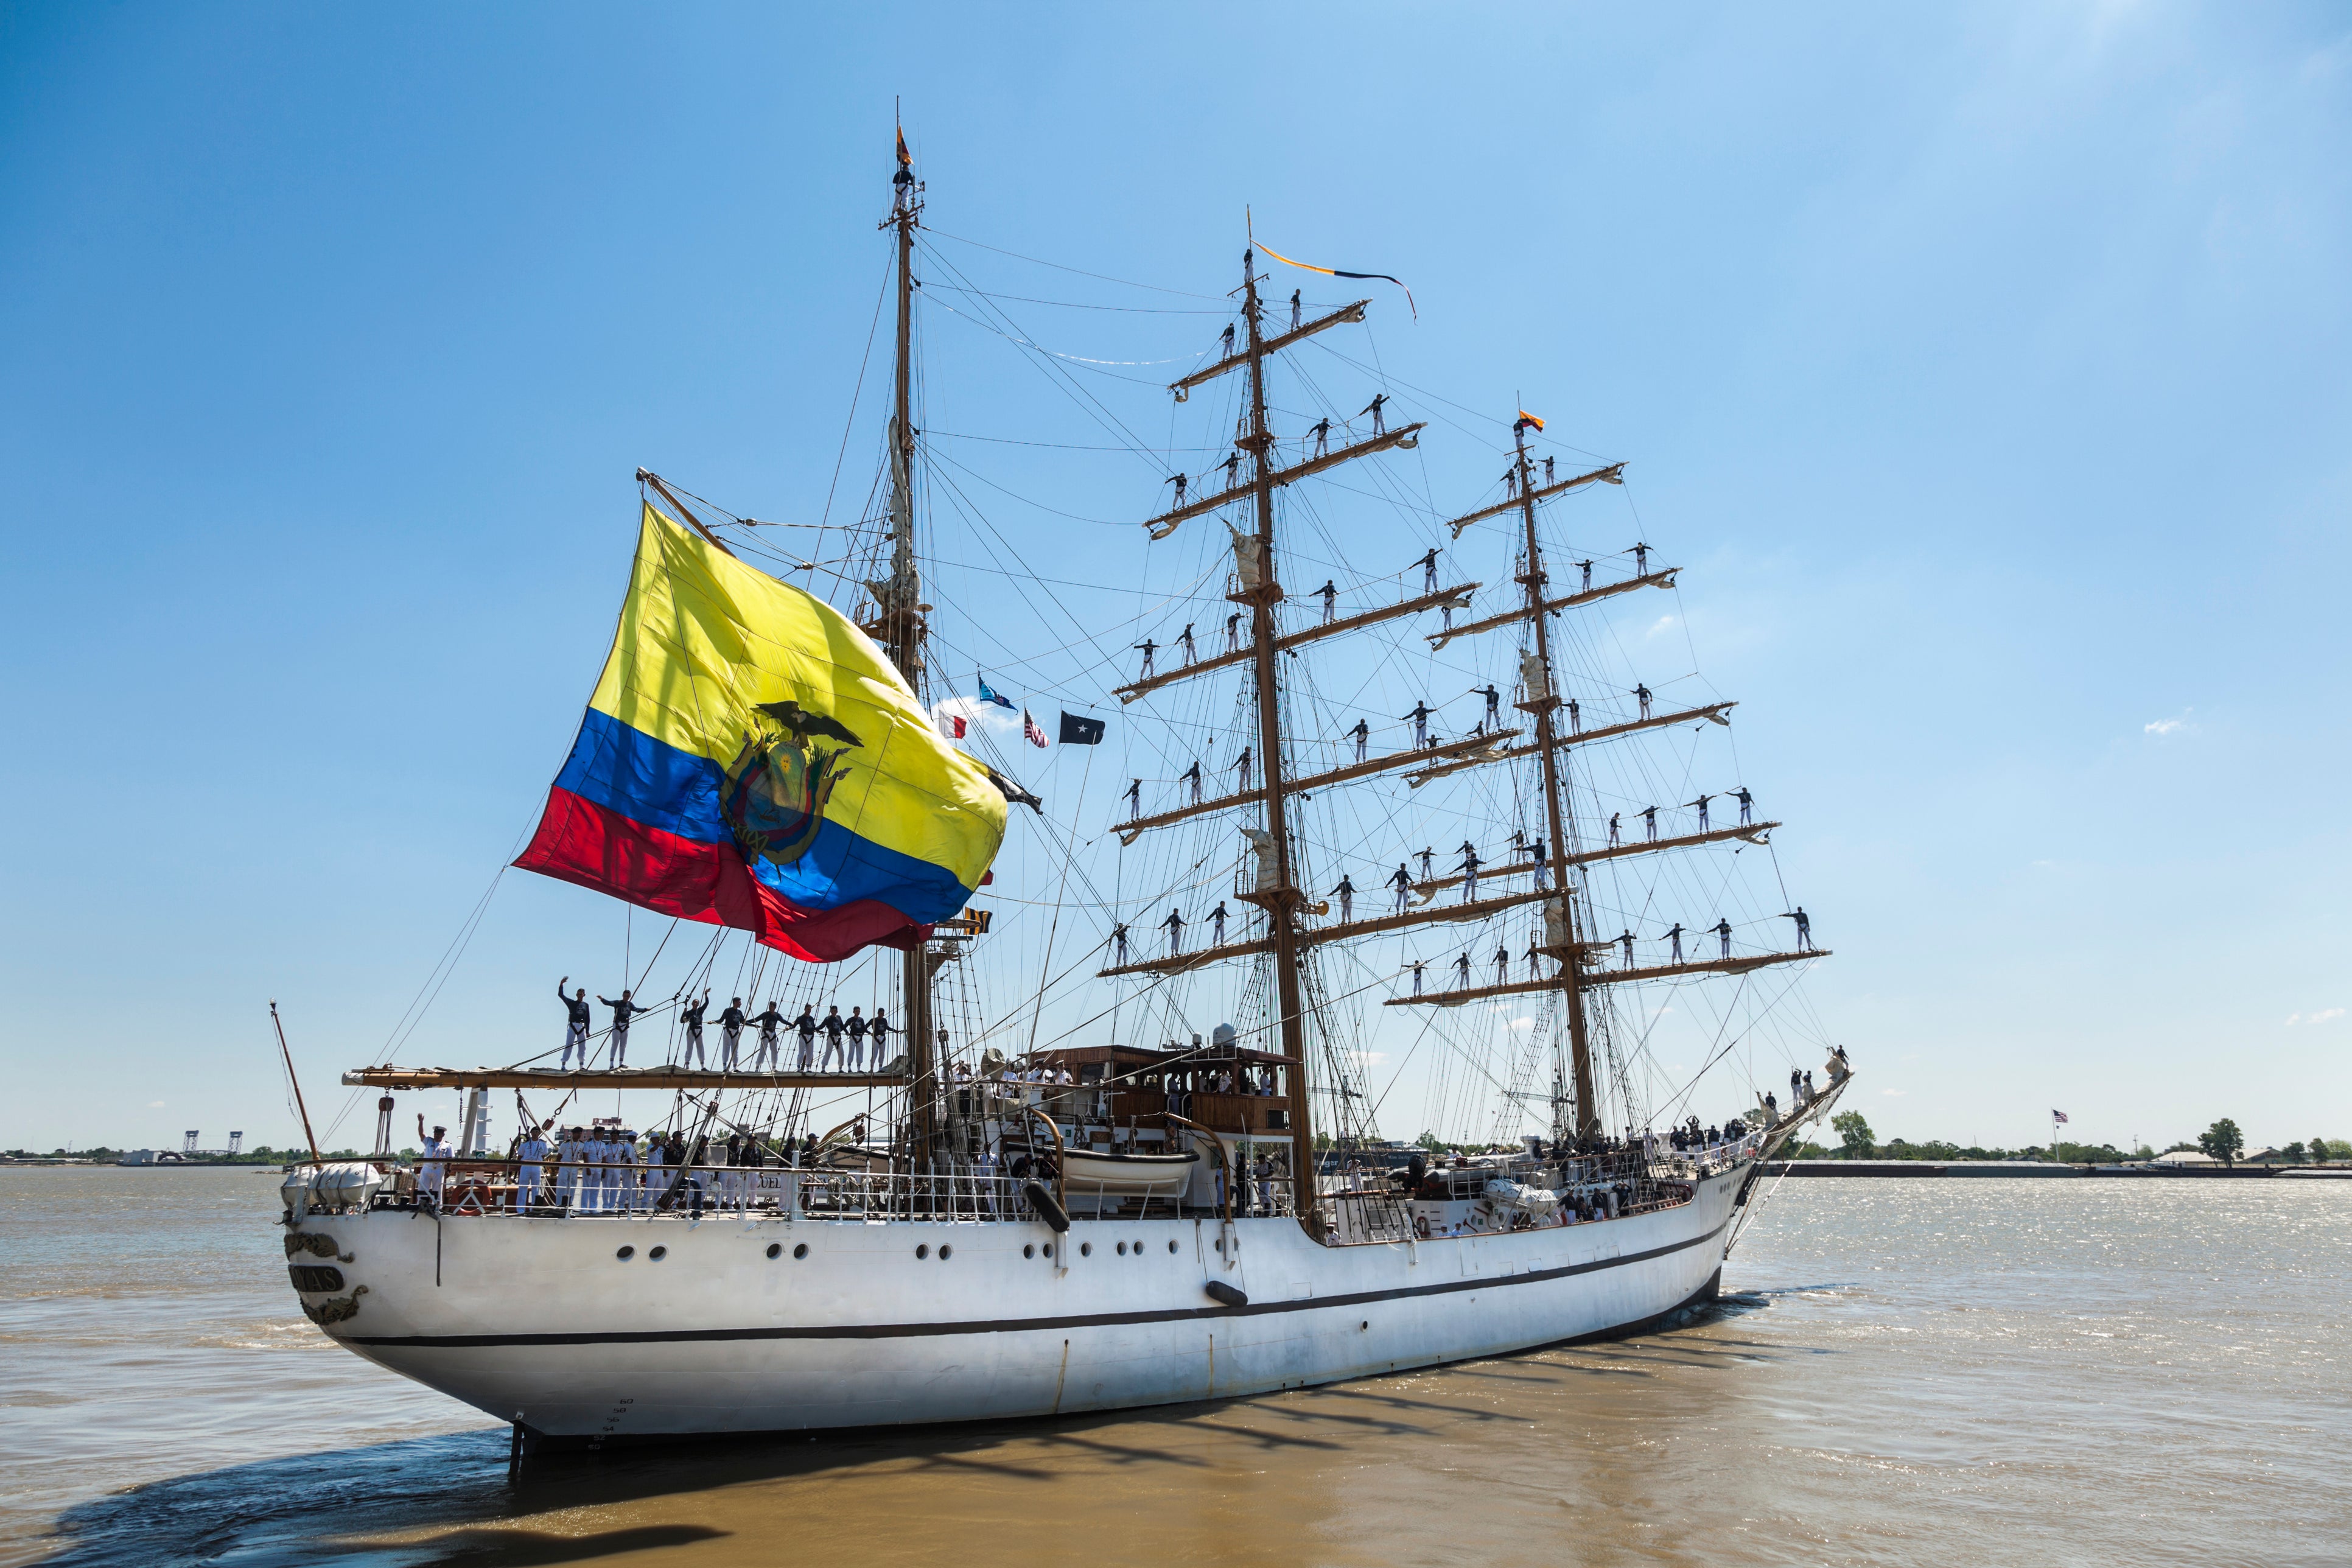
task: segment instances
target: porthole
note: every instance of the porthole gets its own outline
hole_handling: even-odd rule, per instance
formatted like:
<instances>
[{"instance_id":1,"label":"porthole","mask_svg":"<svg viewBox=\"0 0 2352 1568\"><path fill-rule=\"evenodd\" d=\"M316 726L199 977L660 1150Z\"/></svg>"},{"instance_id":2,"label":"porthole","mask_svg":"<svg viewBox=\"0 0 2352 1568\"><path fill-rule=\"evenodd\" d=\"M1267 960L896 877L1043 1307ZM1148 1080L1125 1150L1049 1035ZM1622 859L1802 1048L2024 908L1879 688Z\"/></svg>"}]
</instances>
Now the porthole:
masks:
<instances>
[{"instance_id":1,"label":"porthole","mask_svg":"<svg viewBox=\"0 0 2352 1568\"><path fill-rule=\"evenodd\" d=\"M1080 1248L1082 1257L1091 1257L1091 1242L1084 1242Z\"/></svg>"},{"instance_id":2,"label":"porthole","mask_svg":"<svg viewBox=\"0 0 2352 1568\"><path fill-rule=\"evenodd\" d=\"M795 1259L804 1259L808 1254L808 1247L805 1243L795 1245L793 1255Z\"/></svg>"},{"instance_id":3,"label":"porthole","mask_svg":"<svg viewBox=\"0 0 2352 1568\"><path fill-rule=\"evenodd\" d=\"M623 1246L617 1249L615 1256L617 1259L625 1261L634 1257L635 1249L633 1246Z\"/></svg>"},{"instance_id":4,"label":"porthole","mask_svg":"<svg viewBox=\"0 0 2352 1568\"><path fill-rule=\"evenodd\" d=\"M659 1261L667 1256L667 1249L665 1246L656 1246L650 1249L647 1255L650 1260Z\"/></svg>"},{"instance_id":5,"label":"porthole","mask_svg":"<svg viewBox=\"0 0 2352 1568\"><path fill-rule=\"evenodd\" d=\"M1122 1257L1128 1252L1127 1244L1123 1241L1117 1243L1117 1253Z\"/></svg>"},{"instance_id":6,"label":"porthole","mask_svg":"<svg viewBox=\"0 0 2352 1568\"><path fill-rule=\"evenodd\" d=\"M1023 1250L1024 1258L1034 1258L1036 1247L1032 1244L1025 1244Z\"/></svg>"},{"instance_id":7,"label":"porthole","mask_svg":"<svg viewBox=\"0 0 2352 1568\"><path fill-rule=\"evenodd\" d=\"M919 1259L925 1259L929 1258L930 1249L928 1244L921 1244L916 1249L916 1255Z\"/></svg>"},{"instance_id":8,"label":"porthole","mask_svg":"<svg viewBox=\"0 0 2352 1568\"><path fill-rule=\"evenodd\" d=\"M782 1250L781 1243L771 1243L766 1249L765 1256L771 1259L775 1259L781 1256Z\"/></svg>"},{"instance_id":9,"label":"porthole","mask_svg":"<svg viewBox=\"0 0 2352 1568\"><path fill-rule=\"evenodd\" d=\"M1043 1245L1042 1253L1044 1258L1050 1259L1054 1257L1054 1244L1049 1243Z\"/></svg>"},{"instance_id":10,"label":"porthole","mask_svg":"<svg viewBox=\"0 0 2352 1568\"><path fill-rule=\"evenodd\" d=\"M1178 1252L1178 1244L1176 1240L1172 1238L1168 1242L1168 1251L1172 1255Z\"/></svg>"},{"instance_id":11,"label":"porthole","mask_svg":"<svg viewBox=\"0 0 2352 1568\"><path fill-rule=\"evenodd\" d=\"M1139 1240L1131 1244L1131 1255L1139 1258L1142 1256L1143 1251L1142 1243Z\"/></svg>"},{"instance_id":12,"label":"porthole","mask_svg":"<svg viewBox=\"0 0 2352 1568\"><path fill-rule=\"evenodd\" d=\"M946 1261L952 1256L952 1244L941 1244L939 1252L940 1260Z\"/></svg>"}]
</instances>

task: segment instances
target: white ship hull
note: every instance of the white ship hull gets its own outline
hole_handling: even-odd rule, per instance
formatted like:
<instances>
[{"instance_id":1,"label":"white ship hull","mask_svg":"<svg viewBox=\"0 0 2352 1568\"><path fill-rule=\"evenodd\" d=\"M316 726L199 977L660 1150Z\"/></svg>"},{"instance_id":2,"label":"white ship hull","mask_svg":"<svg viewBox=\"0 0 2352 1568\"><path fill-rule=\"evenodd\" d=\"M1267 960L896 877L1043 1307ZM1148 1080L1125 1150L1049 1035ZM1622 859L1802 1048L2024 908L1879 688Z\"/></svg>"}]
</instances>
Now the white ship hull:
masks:
<instances>
[{"instance_id":1,"label":"white ship hull","mask_svg":"<svg viewBox=\"0 0 2352 1568\"><path fill-rule=\"evenodd\" d=\"M676 1216L442 1217L394 1209L305 1218L299 1232L332 1240L332 1256L294 1255L296 1266L334 1266L343 1290L302 1295L331 1336L359 1354L541 1436L593 1441L1046 1415L1258 1394L1634 1331L1714 1294L1736 1194L1753 1167L1745 1163L1698 1182L1689 1203L1610 1221L1406 1243L1322 1247L1288 1217L1234 1221L1228 1263L1216 1219L1082 1220L1060 1237L1042 1223L857 1222ZM1245 1306L1219 1305L1204 1289L1214 1279L1245 1293Z\"/></svg>"}]
</instances>

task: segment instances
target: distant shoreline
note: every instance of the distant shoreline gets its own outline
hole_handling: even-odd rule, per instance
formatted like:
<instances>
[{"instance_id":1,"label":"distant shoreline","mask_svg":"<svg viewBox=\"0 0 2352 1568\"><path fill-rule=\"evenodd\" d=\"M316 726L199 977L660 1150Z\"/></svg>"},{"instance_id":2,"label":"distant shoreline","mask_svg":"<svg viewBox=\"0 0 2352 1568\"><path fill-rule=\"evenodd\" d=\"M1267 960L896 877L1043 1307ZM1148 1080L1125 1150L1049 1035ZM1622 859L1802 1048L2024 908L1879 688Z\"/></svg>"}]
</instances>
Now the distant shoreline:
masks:
<instances>
[{"instance_id":1,"label":"distant shoreline","mask_svg":"<svg viewBox=\"0 0 2352 1568\"><path fill-rule=\"evenodd\" d=\"M2158 1166L2137 1163L2117 1165L2097 1165L2023 1161L1969 1162L1838 1160L1769 1162L1765 1173L1797 1177L1995 1178L2042 1179L2081 1177L2150 1180L2251 1178L2352 1180L2352 1164L2323 1167L2267 1164Z\"/></svg>"}]
</instances>

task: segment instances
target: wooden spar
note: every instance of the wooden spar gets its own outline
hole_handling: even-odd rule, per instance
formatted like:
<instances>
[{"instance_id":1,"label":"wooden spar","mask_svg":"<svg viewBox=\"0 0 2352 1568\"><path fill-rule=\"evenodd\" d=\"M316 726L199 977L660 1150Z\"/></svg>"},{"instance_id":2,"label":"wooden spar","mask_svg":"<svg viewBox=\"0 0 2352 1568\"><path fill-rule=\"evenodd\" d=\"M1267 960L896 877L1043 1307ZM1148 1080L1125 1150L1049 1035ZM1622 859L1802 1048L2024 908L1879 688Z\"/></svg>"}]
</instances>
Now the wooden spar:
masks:
<instances>
[{"instance_id":1,"label":"wooden spar","mask_svg":"<svg viewBox=\"0 0 2352 1568\"><path fill-rule=\"evenodd\" d=\"M407 1068L380 1067L348 1070L341 1079L345 1086L407 1089L535 1088L555 1090L640 1089L666 1090L899 1087L911 1081L908 1072L767 1073L661 1068L575 1072L528 1068Z\"/></svg>"},{"instance_id":2,"label":"wooden spar","mask_svg":"<svg viewBox=\"0 0 2352 1568\"><path fill-rule=\"evenodd\" d=\"M1282 1054L1301 1064L1287 1070L1289 1127L1296 1141L1292 1172L1297 1219L1307 1235L1317 1243L1327 1242L1314 1165L1311 1099L1307 1083L1306 1036L1296 912L1305 897L1295 885L1284 784L1286 762L1278 696L1278 662L1273 611L1281 595L1274 531L1273 493L1278 482L1272 460L1264 379L1264 344L1253 248L1244 252L1244 321L1246 328L1253 487L1259 564L1256 613L1252 616L1260 760L1265 784L1265 820L1272 854L1273 888L1259 895L1271 931ZM1418 425L1363 445L1367 451L1386 445L1406 444ZM1283 483L1334 463L1329 460L1296 467L1278 481ZM1346 461L1348 451L1332 457Z\"/></svg>"},{"instance_id":3,"label":"wooden spar","mask_svg":"<svg viewBox=\"0 0 2352 1568\"><path fill-rule=\"evenodd\" d=\"M1530 491L1521 485L1525 505L1549 499L1596 481L1622 485L1622 463L1618 463ZM1519 508L1524 504L1522 499L1512 499L1452 520L1445 524L1452 531L1452 537L1457 542L1462 531L1470 525Z\"/></svg>"},{"instance_id":4,"label":"wooden spar","mask_svg":"<svg viewBox=\"0 0 2352 1568\"><path fill-rule=\"evenodd\" d=\"M1580 921L1576 903L1565 895L1570 883L1567 852L1573 816L1562 785L1553 719L1559 703L1549 646L1548 616L1544 612L1544 570L1537 530L1532 474L1524 442L1524 419L1514 423L1515 457L1524 525L1525 569L1521 576L1535 632L1535 654L1546 685L1544 693L1528 692L1524 707L1535 715L1553 868L1551 886L1562 889L1559 904L1570 940L1554 984L1560 994L1569 1023L1578 1140L1597 1136L1600 1125L1588 1026L1581 1000L1581 948L1575 935Z\"/></svg>"},{"instance_id":5,"label":"wooden spar","mask_svg":"<svg viewBox=\"0 0 2352 1568\"><path fill-rule=\"evenodd\" d=\"M658 475L641 468L635 473L639 480L651 486L679 515L685 521L721 552L732 557L733 552L667 485Z\"/></svg>"},{"instance_id":6,"label":"wooden spar","mask_svg":"<svg viewBox=\"0 0 2352 1568\"><path fill-rule=\"evenodd\" d=\"M1547 863L1537 859L1487 868L1482 867L1478 873L1481 882L1504 878L1511 878L1540 871L1546 868ZM1426 900L1439 892L1462 885L1465 878L1460 875L1410 883L1411 891Z\"/></svg>"},{"instance_id":7,"label":"wooden spar","mask_svg":"<svg viewBox=\"0 0 2352 1568\"><path fill-rule=\"evenodd\" d=\"M1147 520L1144 524L1154 539L1164 539L1182 522L1245 498L1287 485L1323 471L1391 447L1412 448L1426 422L1417 422L1287 468L1275 468L1265 448L1271 441L1261 432L1252 436L1253 456L1258 473L1252 480Z\"/></svg>"},{"instance_id":8,"label":"wooden spar","mask_svg":"<svg viewBox=\"0 0 2352 1568\"><path fill-rule=\"evenodd\" d=\"M1369 300L1360 300L1265 342L1260 353L1276 353L1336 325L1363 321ZM1251 355L1244 350L1169 385L1178 402L1188 401L1191 389L1251 363Z\"/></svg>"},{"instance_id":9,"label":"wooden spar","mask_svg":"<svg viewBox=\"0 0 2352 1568\"><path fill-rule=\"evenodd\" d=\"M1568 864L1580 866L1642 854L1737 839L1758 845L1767 843L1766 834L1782 825L1776 821L1735 826L1702 833L1618 845L1594 850L1583 851L1568 857Z\"/></svg>"},{"instance_id":10,"label":"wooden spar","mask_svg":"<svg viewBox=\"0 0 2352 1568\"><path fill-rule=\"evenodd\" d=\"M1696 975L1740 973L1767 966L1831 956L1829 950L1809 950L1620 970L1582 970L1580 974L1580 987L1586 988ZM1547 993L1560 989L1560 981L1556 978L1433 993L1385 1000L1385 1006L1434 1005L1451 1007L1494 997Z\"/></svg>"},{"instance_id":11,"label":"wooden spar","mask_svg":"<svg viewBox=\"0 0 2352 1568\"><path fill-rule=\"evenodd\" d=\"M1673 588L1679 568L1669 568L1546 602L1542 607L1547 612L1555 612L1585 605L1643 587ZM1455 638L1475 635L1518 622L1536 613L1529 605L1434 634L1426 634L1434 652Z\"/></svg>"},{"instance_id":12,"label":"wooden spar","mask_svg":"<svg viewBox=\"0 0 2352 1568\"><path fill-rule=\"evenodd\" d=\"M303 1125L315 1165L323 1163L291 1058L276 1003L273 998L269 1003L270 1016L281 1047L281 1053Z\"/></svg>"},{"instance_id":13,"label":"wooden spar","mask_svg":"<svg viewBox=\"0 0 2352 1568\"><path fill-rule=\"evenodd\" d=\"M1633 721L1589 731L1577 731L1556 738L1553 744L1562 750L1640 731L1666 727L1686 721L1711 721L1727 725L1729 721L1721 716L1737 705L1737 701L1726 701L1647 719ZM1407 783L1415 789L1431 781L1475 766L1535 755L1538 745L1532 743L1495 752L1491 755L1471 757L1424 769L1410 776Z\"/></svg>"},{"instance_id":14,"label":"wooden spar","mask_svg":"<svg viewBox=\"0 0 2352 1568\"><path fill-rule=\"evenodd\" d=\"M888 656L919 700L924 685L922 647L925 627L919 603L919 565L915 545L912 484L915 444L911 420L911 252L920 205L912 183L894 183L893 209L888 222L896 230L897 266L894 416L889 433L892 563L887 602L882 605ZM913 1160L927 1160L933 1137L932 1109L936 1095L931 1011L930 962L925 943L919 943L900 955L901 1026L909 1067L908 1123Z\"/></svg>"},{"instance_id":15,"label":"wooden spar","mask_svg":"<svg viewBox=\"0 0 2352 1568\"><path fill-rule=\"evenodd\" d=\"M1286 795L1297 795L1412 764L1417 761L1441 755L1457 756L1497 744L1518 734L1515 730L1482 736L1475 736L1433 748L1418 748L1290 780L1281 786ZM1112 829L1129 845L1145 830L1259 802L1265 798L1265 790L1254 789L1115 825Z\"/></svg>"},{"instance_id":16,"label":"wooden spar","mask_svg":"<svg viewBox=\"0 0 2352 1568\"><path fill-rule=\"evenodd\" d=\"M1474 921L1549 897L1549 891L1541 889L1459 904L1428 906L1403 913L1328 926L1296 928L1294 944L1302 949L1426 925ZM1098 978L1135 974L1166 974L1181 973L1231 958L1252 956L1270 951L1276 946L1270 939L1255 939L1108 968L1097 972Z\"/></svg>"},{"instance_id":17,"label":"wooden spar","mask_svg":"<svg viewBox=\"0 0 2352 1568\"><path fill-rule=\"evenodd\" d=\"M1286 652L1311 642L1448 604L1461 608L1481 584L1474 582L1431 593L1391 605L1319 625L1277 638L1276 648ZM1114 689L1124 704L1176 681L1250 662L1255 654L1251 647L1202 660Z\"/></svg>"}]
</instances>

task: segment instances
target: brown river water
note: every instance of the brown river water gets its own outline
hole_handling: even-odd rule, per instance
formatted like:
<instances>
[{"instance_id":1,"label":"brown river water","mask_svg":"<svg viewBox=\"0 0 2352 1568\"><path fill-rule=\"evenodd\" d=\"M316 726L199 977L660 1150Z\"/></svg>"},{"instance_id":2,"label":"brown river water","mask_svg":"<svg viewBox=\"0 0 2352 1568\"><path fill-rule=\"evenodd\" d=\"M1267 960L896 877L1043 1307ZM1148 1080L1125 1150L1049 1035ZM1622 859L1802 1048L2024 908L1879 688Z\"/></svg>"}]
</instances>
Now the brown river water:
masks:
<instances>
[{"instance_id":1,"label":"brown river water","mask_svg":"<svg viewBox=\"0 0 2352 1568\"><path fill-rule=\"evenodd\" d=\"M1726 1266L1724 1302L1673 1331L1261 1398L1111 1415L835 1438L730 1441L539 1460L510 1484L505 1427L333 1348L295 1310L274 1220L276 1178L237 1170L1 1169L0 1563L280 1565L896 1563L1434 1563L2341 1564L2352 1552L2352 1181L1796 1180L1780 1186Z\"/></svg>"}]
</instances>

